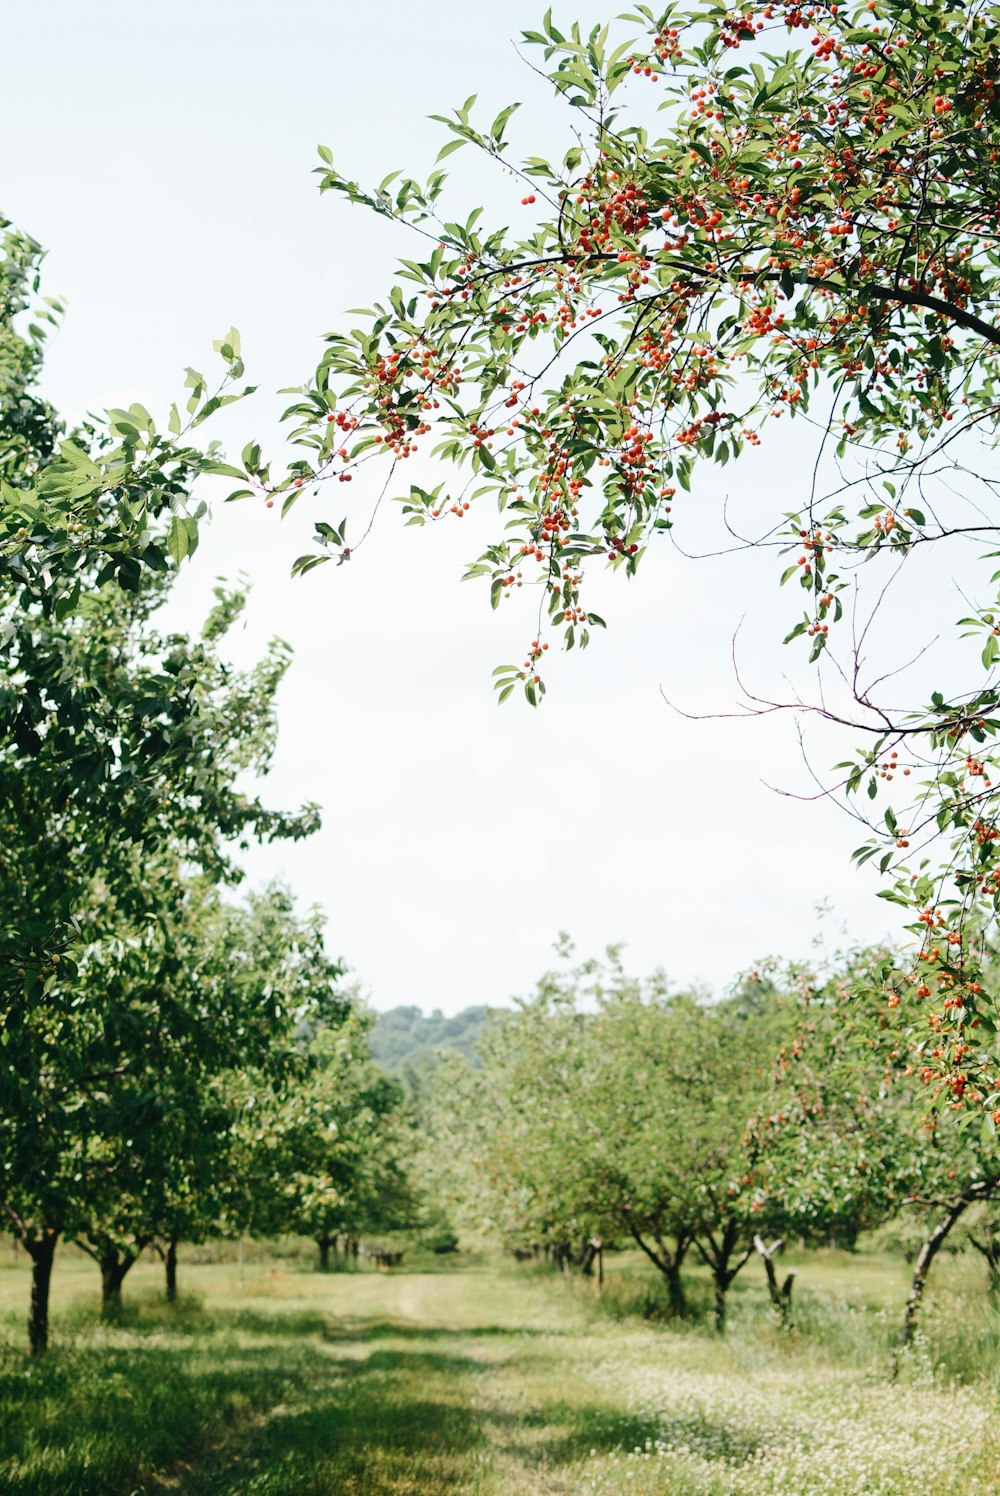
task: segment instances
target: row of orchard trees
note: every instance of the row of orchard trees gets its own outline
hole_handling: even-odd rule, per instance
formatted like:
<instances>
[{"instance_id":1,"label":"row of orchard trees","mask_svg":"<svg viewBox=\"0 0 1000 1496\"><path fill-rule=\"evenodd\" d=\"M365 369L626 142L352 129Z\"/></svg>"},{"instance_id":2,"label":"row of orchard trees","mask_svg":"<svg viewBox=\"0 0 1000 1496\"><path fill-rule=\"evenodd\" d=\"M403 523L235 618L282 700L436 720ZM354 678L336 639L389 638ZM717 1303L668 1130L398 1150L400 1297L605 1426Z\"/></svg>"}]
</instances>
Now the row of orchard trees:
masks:
<instances>
[{"instance_id":1,"label":"row of orchard trees","mask_svg":"<svg viewBox=\"0 0 1000 1496\"><path fill-rule=\"evenodd\" d=\"M156 1245L165 1255L167 1298L175 1298L178 1245L217 1236L303 1234L314 1236L324 1257L332 1236L384 1229L404 1221L409 1205L401 1092L370 1060L367 1013L341 984L341 968L324 954L321 921L300 916L281 886L251 894L240 904L226 902L214 887L177 887L172 929L153 923L142 933L100 933L78 948L69 981L50 985L34 1032L19 1045L17 1083L31 1093L5 1112L0 1129L5 1220L33 1259L30 1338L33 1350L46 1348L49 1279L59 1238L73 1239L99 1266L105 1313L116 1310L126 1275L145 1248ZM16 1078L4 1069L8 1098Z\"/></svg>"},{"instance_id":2,"label":"row of orchard trees","mask_svg":"<svg viewBox=\"0 0 1000 1496\"><path fill-rule=\"evenodd\" d=\"M325 954L321 920L300 915L279 887L235 903L226 891L241 878L235 853L251 841L303 837L319 824L314 806L283 813L261 803L253 784L268 768L275 742L275 698L290 656L276 640L248 670L235 670L223 656L223 645L244 604L242 591L221 588L199 634L168 631L159 622L176 568L198 537L188 493L196 476L219 465L189 434L231 396L189 371L187 407L162 434L139 405L69 433L36 388L43 348L42 319L55 309L36 303L38 246L0 223L0 921L0 1218L33 1259L30 1344L37 1353L47 1345L49 1283L57 1242L71 1237L99 1263L106 1305L116 1303L126 1273L145 1244L162 1242L174 1283L177 1243L220 1231L355 1231L380 1199L397 1198L402 1136L397 1089L374 1072L367 1049L364 1015L343 984L343 968ZM234 337L221 345L229 382L243 373Z\"/></svg>"},{"instance_id":3,"label":"row of orchard trees","mask_svg":"<svg viewBox=\"0 0 1000 1496\"><path fill-rule=\"evenodd\" d=\"M627 977L614 950L606 963L592 962L544 977L532 999L496 1019L482 1044L479 1067L453 1058L437 1076L436 1144L472 1217L516 1249L541 1246L585 1260L600 1244L636 1245L664 1276L673 1310L686 1310L685 1268L695 1260L712 1274L716 1325L724 1329L728 1288L756 1251L762 1256L775 1308L788 1321L792 1283L778 1284L773 1258L777 1238L851 1242L905 1209L927 1224L903 1331L911 1336L928 1268L949 1232L967 1209L1000 1193L1000 1156L992 1132L969 1128L965 1110L927 1107L929 1094L912 1074L899 1024L858 1022L859 1006L848 998L863 974L887 959L868 951L826 981L797 971L782 991L769 976L753 975L732 998L713 1004L670 991L661 974L642 982Z\"/></svg>"}]
</instances>

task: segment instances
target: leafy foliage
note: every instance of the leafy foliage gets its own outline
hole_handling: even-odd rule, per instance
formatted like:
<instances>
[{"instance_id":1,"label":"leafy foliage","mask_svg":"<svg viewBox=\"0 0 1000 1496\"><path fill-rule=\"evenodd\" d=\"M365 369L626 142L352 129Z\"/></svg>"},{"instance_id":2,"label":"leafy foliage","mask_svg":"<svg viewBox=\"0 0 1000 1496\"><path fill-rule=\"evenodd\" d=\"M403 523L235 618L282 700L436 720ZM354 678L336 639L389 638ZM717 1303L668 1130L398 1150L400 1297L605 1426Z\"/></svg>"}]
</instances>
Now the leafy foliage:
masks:
<instances>
[{"instance_id":1,"label":"leafy foliage","mask_svg":"<svg viewBox=\"0 0 1000 1496\"><path fill-rule=\"evenodd\" d=\"M727 1000L711 1005L669 990L661 973L643 983L627 977L614 950L608 959L545 975L534 997L509 1014L497 1013L481 1044L480 1070L457 1057L443 1062L432 1084L431 1126L443 1169L470 1218L516 1248L590 1238L639 1246L665 1279L675 1312L686 1306L681 1270L692 1253L714 1278L717 1323L724 1324L728 1290L764 1233L852 1244L860 1234L903 1212L919 1212L925 1242L945 1213L957 1220L971 1203L1000 1194L1000 1154L952 1108L936 1118L904 1077L909 1065L904 1036L888 1021L878 1038L850 994L857 970L868 970L874 953L856 952L826 979L795 969L780 986L757 971Z\"/></svg>"},{"instance_id":2,"label":"leafy foliage","mask_svg":"<svg viewBox=\"0 0 1000 1496\"><path fill-rule=\"evenodd\" d=\"M303 1074L295 1085L257 1094L244 1123L250 1228L265 1237L289 1228L327 1244L342 1234L351 1238L410 1225L416 1207L406 1173L410 1143L400 1084L382 1072L369 1055L367 1039L372 1017L356 1002L338 1025L322 1024L302 1052Z\"/></svg>"},{"instance_id":3,"label":"leafy foliage","mask_svg":"<svg viewBox=\"0 0 1000 1496\"><path fill-rule=\"evenodd\" d=\"M997 994L985 984L983 939L1000 901L996 808L1000 605L992 563L955 632L976 638L980 673L901 706L861 671L867 627L844 597L868 580L877 612L897 566L921 547L972 539L996 548L990 452L997 433L999 123L997 7L983 0L746 1L694 0L657 11L640 4L620 28L560 29L551 16L524 38L568 117L563 158L517 157L506 143L513 105L488 125L474 120L475 97L441 121L449 136L438 159L469 148L521 194L508 221L488 222L481 208L446 211L446 170L437 167L425 183L395 174L370 191L344 175L321 149L320 188L410 229L424 254L402 261L390 293L352 331L334 330L317 372L287 412L300 454L276 488L289 504L304 487L347 481L381 459L386 493L399 483L399 466L429 444L456 481L398 492L408 524L449 523L492 501L504 518L466 575L487 580L494 608L524 585L538 585L538 620L522 659L495 670L497 695L541 700L547 629L582 647L604 622L587 604L587 576L599 565L631 576L657 535L686 531L704 463L727 464L766 440L779 419L816 430L816 461L777 502L756 544L775 548L799 600L785 642L804 642L810 663L829 667L812 702L747 699L746 711L812 710L852 730L863 743L831 782L871 833L855 855L890 876L882 895L904 907L919 959L881 972L874 1001L906 1004L942 1105L956 1097L979 1108L987 1128L998 1120ZM299 571L347 554L343 527L317 526L318 550L296 563Z\"/></svg>"},{"instance_id":4,"label":"leafy foliage","mask_svg":"<svg viewBox=\"0 0 1000 1496\"><path fill-rule=\"evenodd\" d=\"M246 1138L266 1099L288 1106L318 1067L306 1041L335 1046L338 1026L353 1022L350 998L338 988L344 968L325 953L322 920L298 915L286 892L275 887L234 907L220 892L243 877L237 853L255 841L305 837L319 824L315 805L288 813L264 805L256 784L269 768L276 741L276 697L291 655L276 639L249 670L235 670L224 656L226 638L245 606L246 589L221 586L199 635L164 630L158 618L178 565L197 543L200 508L189 496L196 476L227 471L213 448L196 450L187 435L235 395L229 385L243 374L236 334L219 343L228 381L213 395L191 370L186 421L174 410L163 435L141 407L112 412L66 437L56 413L34 392L44 346L40 322L20 326L37 290L38 246L4 223L0 267L0 721L0 1211L33 1259L31 1349L45 1350L49 1275L57 1240L70 1235L100 1263L106 1301L113 1303L140 1250L158 1236L171 1243L244 1227L260 1208L246 1164ZM346 1052L329 1074L327 1103L360 1128L362 1097Z\"/></svg>"},{"instance_id":5,"label":"leafy foliage","mask_svg":"<svg viewBox=\"0 0 1000 1496\"><path fill-rule=\"evenodd\" d=\"M0 599L6 609L15 597L21 609L61 618L74 611L82 595L112 578L123 588L134 592L145 572L162 573L194 551L205 506L190 501L191 485L199 474L239 477L239 471L222 462L215 444L199 448L194 433L221 408L252 393L252 387L238 385L245 371L235 328L214 344L226 370L214 392L205 376L192 368L186 371L184 410L172 405L165 431L158 430L150 413L137 403L89 419L79 430L68 432L55 411L33 391L43 356L46 329L56 324L62 310L57 300L38 298L41 249L35 241L0 217ZM5 630L4 651L16 659L18 639Z\"/></svg>"}]
</instances>

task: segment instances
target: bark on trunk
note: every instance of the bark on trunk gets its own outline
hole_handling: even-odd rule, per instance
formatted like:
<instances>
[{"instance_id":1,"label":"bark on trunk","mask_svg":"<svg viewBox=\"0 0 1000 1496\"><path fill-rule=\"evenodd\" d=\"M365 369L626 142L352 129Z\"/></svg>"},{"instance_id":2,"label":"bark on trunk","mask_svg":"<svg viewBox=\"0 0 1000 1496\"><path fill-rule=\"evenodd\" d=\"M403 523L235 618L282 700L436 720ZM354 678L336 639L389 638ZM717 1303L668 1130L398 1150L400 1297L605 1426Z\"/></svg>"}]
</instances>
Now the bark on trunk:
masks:
<instances>
[{"instance_id":1,"label":"bark on trunk","mask_svg":"<svg viewBox=\"0 0 1000 1496\"><path fill-rule=\"evenodd\" d=\"M102 1289L102 1318L114 1318L121 1310L121 1290L124 1279L136 1258L128 1254L120 1255L115 1251L107 1251L99 1257Z\"/></svg>"},{"instance_id":2,"label":"bark on trunk","mask_svg":"<svg viewBox=\"0 0 1000 1496\"><path fill-rule=\"evenodd\" d=\"M667 1284L668 1296L671 1313L678 1317L683 1317L687 1311L687 1301L679 1264L674 1261L664 1270Z\"/></svg>"},{"instance_id":3,"label":"bark on trunk","mask_svg":"<svg viewBox=\"0 0 1000 1496\"><path fill-rule=\"evenodd\" d=\"M672 1314L682 1316L687 1312L686 1298L681 1275L681 1267L692 1241L691 1237L682 1233L677 1236L673 1250L657 1235L655 1250L644 1238L641 1231L626 1214L625 1220L631 1235L640 1248L664 1276L667 1283L669 1305Z\"/></svg>"},{"instance_id":4,"label":"bark on trunk","mask_svg":"<svg viewBox=\"0 0 1000 1496\"><path fill-rule=\"evenodd\" d=\"M726 1325L727 1293L730 1280L728 1274L724 1272L716 1272L715 1277L714 1302L714 1319L716 1332L720 1335L724 1334Z\"/></svg>"},{"instance_id":5,"label":"bark on trunk","mask_svg":"<svg viewBox=\"0 0 1000 1496\"><path fill-rule=\"evenodd\" d=\"M570 1262L570 1244L564 1240L560 1240L553 1244L553 1263L563 1274L568 1273Z\"/></svg>"},{"instance_id":6,"label":"bark on trunk","mask_svg":"<svg viewBox=\"0 0 1000 1496\"><path fill-rule=\"evenodd\" d=\"M752 1254L753 1246L749 1245L736 1257L740 1233L739 1225L730 1218L718 1238L711 1232L706 1232L704 1241L696 1237L694 1244L702 1260L712 1270L714 1285L714 1315L716 1331L721 1335L725 1331L728 1288Z\"/></svg>"},{"instance_id":7,"label":"bark on trunk","mask_svg":"<svg viewBox=\"0 0 1000 1496\"><path fill-rule=\"evenodd\" d=\"M899 1343L893 1355L890 1367L890 1377L894 1380L898 1373L900 1362L900 1353L912 1342L928 1273L935 1257L952 1228L965 1210L976 1201L995 1197L1000 1187L1000 1178L992 1178L973 1184L949 1205L939 1224L923 1244L917 1256L910 1290L905 1308Z\"/></svg>"},{"instance_id":8,"label":"bark on trunk","mask_svg":"<svg viewBox=\"0 0 1000 1496\"><path fill-rule=\"evenodd\" d=\"M29 1347L32 1355L37 1356L44 1354L48 1346L48 1312L51 1275L58 1233L44 1231L40 1237L24 1243L32 1261L32 1281L28 1328Z\"/></svg>"},{"instance_id":9,"label":"bark on trunk","mask_svg":"<svg viewBox=\"0 0 1000 1496\"><path fill-rule=\"evenodd\" d=\"M164 1260L165 1264L165 1285L166 1299L168 1303L175 1303L177 1298L177 1255L178 1241L177 1237L171 1237L168 1243Z\"/></svg>"},{"instance_id":10,"label":"bark on trunk","mask_svg":"<svg viewBox=\"0 0 1000 1496\"><path fill-rule=\"evenodd\" d=\"M316 1238L319 1252L319 1268L320 1272L326 1273L330 1271L330 1257L332 1241L329 1236L324 1236Z\"/></svg>"},{"instance_id":11,"label":"bark on trunk","mask_svg":"<svg viewBox=\"0 0 1000 1496\"><path fill-rule=\"evenodd\" d=\"M935 1229L922 1245L916 1260L909 1294L907 1300L900 1337L900 1344L903 1348L912 1342L928 1274L934 1259L951 1229L970 1202L964 1197L952 1205Z\"/></svg>"},{"instance_id":12,"label":"bark on trunk","mask_svg":"<svg viewBox=\"0 0 1000 1496\"><path fill-rule=\"evenodd\" d=\"M984 1257L988 1272L988 1292L993 1293L1000 1292L1000 1234L995 1229L992 1223L987 1223L983 1237L977 1237L970 1232L968 1238L972 1246Z\"/></svg>"}]
</instances>

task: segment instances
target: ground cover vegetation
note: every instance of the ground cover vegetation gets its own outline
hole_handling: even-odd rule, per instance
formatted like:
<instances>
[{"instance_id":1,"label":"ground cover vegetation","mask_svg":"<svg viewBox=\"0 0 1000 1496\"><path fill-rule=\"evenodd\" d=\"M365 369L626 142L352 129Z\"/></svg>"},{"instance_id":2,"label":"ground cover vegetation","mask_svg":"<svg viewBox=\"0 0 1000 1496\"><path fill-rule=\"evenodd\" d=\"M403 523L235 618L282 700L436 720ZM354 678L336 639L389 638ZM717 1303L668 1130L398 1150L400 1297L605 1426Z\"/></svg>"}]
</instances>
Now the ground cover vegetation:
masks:
<instances>
[{"instance_id":1,"label":"ground cover vegetation","mask_svg":"<svg viewBox=\"0 0 1000 1496\"><path fill-rule=\"evenodd\" d=\"M100 1319L89 1263L64 1252L55 1274L54 1302L63 1337L58 1353L32 1363L6 1348L20 1333L25 1270L0 1268L4 1418L0 1423L0 1483L17 1496L65 1496L87 1491L322 1493L529 1496L551 1489L693 1496L770 1492L777 1496L950 1496L993 1490L997 1459L995 1405L983 1374L988 1345L969 1333L968 1313L983 1285L966 1256L931 1288L926 1328L895 1388L883 1376L907 1277L898 1258L828 1252L804 1257L795 1332L779 1330L757 1277L736 1279L726 1337L705 1333L692 1320L650 1319L668 1306L636 1252L610 1255L600 1303L587 1283L509 1260L413 1258L410 1271L317 1273L309 1250L301 1260L248 1265L242 1287L235 1262L187 1266L187 1292L173 1309L162 1302L158 1265L140 1261L123 1315L111 1324ZM694 1265L690 1292L710 1302L711 1280Z\"/></svg>"}]
</instances>

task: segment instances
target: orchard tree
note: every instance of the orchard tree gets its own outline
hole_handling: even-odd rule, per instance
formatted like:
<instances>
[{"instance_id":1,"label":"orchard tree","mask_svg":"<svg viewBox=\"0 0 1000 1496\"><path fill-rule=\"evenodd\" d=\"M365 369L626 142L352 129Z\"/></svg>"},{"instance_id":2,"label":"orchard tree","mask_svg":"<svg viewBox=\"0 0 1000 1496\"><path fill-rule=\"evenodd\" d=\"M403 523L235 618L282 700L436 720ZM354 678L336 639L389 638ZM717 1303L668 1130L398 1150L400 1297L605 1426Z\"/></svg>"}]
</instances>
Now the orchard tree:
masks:
<instances>
[{"instance_id":1,"label":"orchard tree","mask_svg":"<svg viewBox=\"0 0 1000 1496\"><path fill-rule=\"evenodd\" d=\"M690 1252L701 1258L713 1277L716 1328L724 1329L729 1287L753 1254L753 1235L770 1223L749 1171L745 1131L755 1103L767 1094L771 1065L787 1021L778 1004L749 1013L740 1003L708 1007L689 995L670 995L661 973L642 983L626 976L614 949L607 964L592 962L542 979L535 999L511 1015L498 1016L483 1040L481 1070L468 1069L464 1087L456 1089L453 1068L443 1074L438 1111L458 1107L459 1119L443 1141L470 1172L473 1197L507 1240L524 1244L577 1238L634 1242L664 1277L674 1313L686 1309L682 1269Z\"/></svg>"},{"instance_id":2,"label":"orchard tree","mask_svg":"<svg viewBox=\"0 0 1000 1496\"><path fill-rule=\"evenodd\" d=\"M793 965L781 978L791 1022L772 1064L770 1078L744 1138L750 1178L758 1204L779 1230L811 1240L853 1247L860 1232L875 1229L896 1212L920 1179L922 1098L903 1079L906 1066L897 1024L874 1025L852 996L879 963L892 959L884 950L863 949L835 959L835 970L827 976ZM747 986L766 981L758 970Z\"/></svg>"},{"instance_id":3,"label":"orchard tree","mask_svg":"<svg viewBox=\"0 0 1000 1496\"><path fill-rule=\"evenodd\" d=\"M247 1228L257 1207L254 1178L246 1173L244 1134L248 1113L257 1116L262 1098L284 1088L296 1089L306 1084L311 1068L303 1035L319 1026L335 1029L351 1020L352 998L343 984L345 965L326 951L324 918L314 909L300 914L288 889L275 883L233 905L215 895L202 902L201 919L184 921L187 998L210 1031L179 1070L184 1104L173 1109L173 1121L183 1129L170 1154L171 1169L150 1169L145 1201L146 1220L153 1223L165 1257L167 1298L175 1298L178 1244Z\"/></svg>"},{"instance_id":4,"label":"orchard tree","mask_svg":"<svg viewBox=\"0 0 1000 1496\"><path fill-rule=\"evenodd\" d=\"M545 1249L563 1266L588 1259L587 1242L609 1238L615 1231L600 1181L608 1153L593 1111L600 1060L591 1041L587 1016L577 1008L582 992L591 1000L610 979L597 962L579 968L549 972L539 981L535 993L511 1012L495 1011L483 1029L474 1062L464 1055L443 1055L431 1078L425 1112L439 1194L446 1202L460 1201L460 1215L478 1230L492 1232L513 1250ZM611 967L620 976L617 952L611 952Z\"/></svg>"},{"instance_id":5,"label":"orchard tree","mask_svg":"<svg viewBox=\"0 0 1000 1496\"><path fill-rule=\"evenodd\" d=\"M149 845L153 810L161 825L172 812L183 823L197 774L205 772L205 794L213 794L209 744L203 736L192 759L192 738L205 725L191 709L198 696L199 647L210 647L239 607L236 596L221 603L204 643L185 657L182 641L145 632L176 566L195 549L204 505L190 493L198 476L227 471L213 445L199 449L194 432L219 408L250 391L235 387L244 372L235 332L216 344L226 370L214 393L202 374L188 370L186 410L172 409L162 432L142 406L110 411L69 432L56 411L37 392L47 327L58 320L60 306L38 296L41 250L35 242L0 218L0 658L1 847L19 885L27 880L17 868L26 853L34 873L47 861L49 889L5 899L0 929L0 1006L28 980L40 987L73 938L72 880L66 885L60 847L84 819ZM142 670L125 665L140 644L149 656ZM92 856L100 858L100 839L90 834Z\"/></svg>"},{"instance_id":6,"label":"orchard tree","mask_svg":"<svg viewBox=\"0 0 1000 1496\"><path fill-rule=\"evenodd\" d=\"M246 1114L265 1092L304 1085L309 1073L302 1030L318 1024L337 1025L349 1014L348 997L338 988L343 967L326 954L320 917L298 914L287 891L277 885L250 895L238 906L223 901L212 885L183 878L175 865L144 869L144 886L157 890L156 917L126 934L100 935L81 951L65 1001L57 983L50 991L60 1044L40 1050L35 1063L45 1079L34 1087L34 1111L8 1118L1 1131L6 1187L0 1199L16 1232L32 1252L37 1241L54 1242L60 1233L71 1236L101 1267L103 1313L117 1312L124 1280L143 1249L158 1240L164 1244L168 1299L176 1296L177 1247L243 1225L252 1185L245 1176L241 1132ZM45 1320L32 1320L32 1343L44 1342ZM71 999L75 1017L70 1023L64 1013Z\"/></svg>"},{"instance_id":7,"label":"orchard tree","mask_svg":"<svg viewBox=\"0 0 1000 1496\"><path fill-rule=\"evenodd\" d=\"M625 975L618 956L546 975L533 999L510 1014L497 1014L481 1040L479 1068L456 1056L434 1076L429 1117L441 1171L472 1217L515 1247L597 1239L636 1245L663 1275L673 1312L686 1310L684 1265L697 1256L712 1275L716 1327L724 1329L729 1288L756 1252L762 1258L771 1299L783 1324L790 1324L792 1272L779 1284L774 1258L787 1236L852 1239L902 1213L918 1216L921 1237L900 1342L911 1340L930 1267L949 1234L971 1205L996 1199L1000 1185L996 1148L955 1101L931 1112L906 1076L913 1071L912 1042L898 1010L883 1010L875 1024L853 995L893 958L886 951L860 950L835 959L826 975L794 967L779 975L764 964L729 998L712 1006L669 990L661 974L641 983Z\"/></svg>"},{"instance_id":8,"label":"orchard tree","mask_svg":"<svg viewBox=\"0 0 1000 1496\"><path fill-rule=\"evenodd\" d=\"M174 959L157 925L177 919L179 861L213 881L239 879L234 847L252 840L303 836L318 824L313 806L293 814L272 810L244 788L245 776L266 773L275 741L275 696L289 660L285 646L275 644L251 670L234 672L221 652L226 632L239 615L243 594L221 592L199 638L158 631L151 615L164 594L162 584L152 575L133 595L108 582L63 619L38 618L32 627L31 658L45 656L33 679L50 670L59 687L43 730L25 743L9 739L0 749L0 892L23 964L11 965L2 993L3 1046L0 1055L0 1201L36 1263L38 1314L32 1318L32 1344L44 1350L48 1279L57 1235L73 1227L64 1210L64 1187L76 1171L64 1135L79 1139L77 1110L95 1089L119 1094L123 1075L147 1074L163 1031L184 1021L184 995L172 971L164 981L156 963ZM100 967L110 948L120 949L123 961L87 990L76 960ZM48 946L46 932L66 930L71 920L76 939L61 952ZM145 984L143 1002L132 1005L129 981Z\"/></svg>"},{"instance_id":9,"label":"orchard tree","mask_svg":"<svg viewBox=\"0 0 1000 1496\"><path fill-rule=\"evenodd\" d=\"M925 1096L908 1081L919 1062L907 1022L896 1010L883 1010L873 1024L870 1005L855 1000L894 967L892 953L862 949L840 959L825 979L803 970L791 971L787 985L797 996L797 1024L777 1057L770 1089L748 1127L745 1144L754 1203L782 1231L810 1235L843 1234L850 1238L896 1217L914 1220L918 1247L899 1338L903 1348L913 1339L930 1267L953 1231L968 1212L1000 1197L1000 1156L993 1133L975 1126L959 1100L927 1109ZM772 1297L784 1317L789 1306L775 1294L774 1274L765 1257Z\"/></svg>"},{"instance_id":10,"label":"orchard tree","mask_svg":"<svg viewBox=\"0 0 1000 1496\"><path fill-rule=\"evenodd\" d=\"M318 1246L320 1271L329 1271L331 1250L340 1236L356 1241L364 1233L396 1229L412 1224L416 1209L407 1172L413 1137L404 1114L402 1086L379 1069L372 1058L368 1040L372 1017L355 996L337 1023L324 1019L301 1050L299 1074L295 1084L275 1088L245 1118L250 1131L245 1176L253 1182L248 1199L248 1226L258 1234L268 1236L291 1231L311 1237Z\"/></svg>"},{"instance_id":11,"label":"orchard tree","mask_svg":"<svg viewBox=\"0 0 1000 1496\"><path fill-rule=\"evenodd\" d=\"M177 1248L182 1240L195 1241L224 1232L239 1215L244 1192L239 1137L247 1080L258 1087L297 1087L308 1074L302 1039L304 1026L340 1023L349 1011L347 997L337 988L343 967L325 954L322 922L316 914L298 915L288 891L276 885L248 896L239 906L223 902L214 888L176 881L165 893L149 940L137 942L138 960L115 939L98 948L82 989L89 1015L102 1015L90 1063L110 1077L102 1086L89 1088L84 1103L73 1110L63 1141L77 1155L78 1188L69 1195L78 1223L73 1238L101 1266L104 1313L117 1312L123 1280L142 1250L156 1240L163 1242L168 1300L176 1297Z\"/></svg>"},{"instance_id":12,"label":"orchard tree","mask_svg":"<svg viewBox=\"0 0 1000 1496\"><path fill-rule=\"evenodd\" d=\"M772 1047L765 1029L738 1022L728 1009L708 1010L691 1000L640 1006L626 1000L605 1009L595 1027L594 1040L609 1056L606 1126L615 1130L611 1152L619 1172L617 1211L632 1237L666 1277L673 1307L684 1310L684 1293L679 1269L691 1248L712 1274L716 1329L724 1330L729 1287L753 1254L742 1144L748 1114L766 1077ZM672 1257L664 1238L675 1244Z\"/></svg>"},{"instance_id":13,"label":"orchard tree","mask_svg":"<svg viewBox=\"0 0 1000 1496\"><path fill-rule=\"evenodd\" d=\"M1000 609L993 563L970 585L958 631L975 637L974 674L912 695L883 681L905 658L866 668L863 651L874 614L892 610L886 587L902 562L936 543L948 557L962 541L997 547L990 461L999 410L1000 18L990 0L743 0L691 0L584 33L546 18L525 40L566 114L566 151L553 158L515 154L507 142L516 105L479 122L473 97L441 122L449 135L438 160L464 147L495 172L504 209L450 202L446 171L437 166L425 183L394 173L373 190L358 185L320 148L320 188L408 229L414 248L387 295L353 331L333 331L320 366L288 411L299 453L277 486L246 463L248 483L270 502L382 467L376 490L400 499L409 524L450 524L493 502L504 516L468 574L488 581L494 607L531 585L539 607L522 655L495 673L500 699L521 688L532 704L541 698L549 636L583 647L603 621L589 607L588 579L597 566L633 575L650 543L685 536L706 463L729 464L763 443L785 464L781 437L791 423L812 433L816 450L751 544L773 547L797 600L783 628L821 673L812 703L746 696L745 711L808 710L842 725L859 747L823 788L845 796L870 827L856 859L876 860L916 939L917 961L905 960L878 1001L902 1000L925 1044L933 1086L979 1109L989 1129L1000 1115L996 997L983 980L982 945L1000 896L995 743L1000 717ZM352 554L342 525L319 522L316 551L299 559L297 571ZM430 447L444 471L432 488L405 484L404 463ZM743 545L730 520L725 544ZM899 639L915 620L897 618Z\"/></svg>"}]
</instances>

